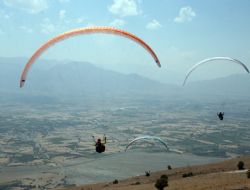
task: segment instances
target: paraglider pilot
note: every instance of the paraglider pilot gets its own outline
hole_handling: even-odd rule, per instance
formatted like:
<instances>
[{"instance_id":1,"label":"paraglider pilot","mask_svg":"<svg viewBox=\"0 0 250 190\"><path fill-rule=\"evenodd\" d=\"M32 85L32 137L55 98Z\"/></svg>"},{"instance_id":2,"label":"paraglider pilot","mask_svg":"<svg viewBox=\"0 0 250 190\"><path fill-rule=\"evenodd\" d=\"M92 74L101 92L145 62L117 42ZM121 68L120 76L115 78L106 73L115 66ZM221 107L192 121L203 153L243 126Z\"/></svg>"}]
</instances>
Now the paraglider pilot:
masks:
<instances>
[{"instance_id":1,"label":"paraglider pilot","mask_svg":"<svg viewBox=\"0 0 250 190\"><path fill-rule=\"evenodd\" d=\"M224 116L224 112L221 112L217 113L217 115L221 121L222 119L223 121Z\"/></svg>"},{"instance_id":2,"label":"paraglider pilot","mask_svg":"<svg viewBox=\"0 0 250 190\"><path fill-rule=\"evenodd\" d=\"M96 151L96 152L100 153L105 152L106 137L104 134L103 139L102 141L99 137L97 140L98 141L96 141L94 136L92 136L95 143Z\"/></svg>"}]
</instances>

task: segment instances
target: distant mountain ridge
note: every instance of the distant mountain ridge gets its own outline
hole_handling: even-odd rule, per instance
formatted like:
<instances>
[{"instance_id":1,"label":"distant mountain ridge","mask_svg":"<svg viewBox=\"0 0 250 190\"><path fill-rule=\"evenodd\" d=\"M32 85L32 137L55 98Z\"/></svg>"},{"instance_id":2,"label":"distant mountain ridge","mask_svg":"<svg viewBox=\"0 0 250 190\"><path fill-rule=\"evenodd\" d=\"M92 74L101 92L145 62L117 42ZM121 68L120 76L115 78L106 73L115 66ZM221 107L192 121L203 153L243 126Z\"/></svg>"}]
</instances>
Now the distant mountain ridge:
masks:
<instances>
[{"instance_id":1,"label":"distant mountain ridge","mask_svg":"<svg viewBox=\"0 0 250 190\"><path fill-rule=\"evenodd\" d=\"M250 97L250 75L246 74L231 76L217 79L198 82L190 82L183 87L169 84L161 83L136 74L123 74L113 71L100 68L90 63L84 62L70 62L66 61L62 64L58 64L59 62L51 60L39 60L39 62L43 62L43 64L37 64L32 67L29 73L25 86L21 89L19 87L19 78L27 60L24 58L0 58L0 97L4 98L5 97L32 96L37 98L46 97L55 97L67 96L71 98L79 96L125 96L160 96L165 98L172 97L179 97L184 99L190 97L201 98L204 96L218 95L223 96L229 96Z\"/></svg>"}]
</instances>

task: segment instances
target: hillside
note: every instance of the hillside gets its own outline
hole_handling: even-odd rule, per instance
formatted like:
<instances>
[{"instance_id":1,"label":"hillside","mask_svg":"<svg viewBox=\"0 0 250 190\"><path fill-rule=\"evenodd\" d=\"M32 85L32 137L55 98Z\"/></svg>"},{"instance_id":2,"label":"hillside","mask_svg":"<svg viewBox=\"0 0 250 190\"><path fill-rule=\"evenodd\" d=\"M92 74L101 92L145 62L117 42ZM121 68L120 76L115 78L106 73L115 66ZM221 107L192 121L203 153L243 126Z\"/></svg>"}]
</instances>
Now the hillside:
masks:
<instances>
[{"instance_id":1,"label":"hillside","mask_svg":"<svg viewBox=\"0 0 250 190\"><path fill-rule=\"evenodd\" d=\"M239 161L243 161L245 165L245 168L250 168L250 156L243 156L241 157L217 163L187 167L179 168L151 173L151 176L147 177L142 175L142 176L133 177L128 179L122 180L117 184L113 184L112 182L103 183L86 185L78 187L66 188L68 190L107 190L150 190L155 189L154 185L156 181L161 175L166 174L169 178L169 186L164 189L173 190L181 189L192 190L212 190L216 189L235 190L245 190L250 189L250 179L246 175L246 170L237 171L237 165ZM193 176L184 178L183 179L182 175L189 172L193 172Z\"/></svg>"}]
</instances>

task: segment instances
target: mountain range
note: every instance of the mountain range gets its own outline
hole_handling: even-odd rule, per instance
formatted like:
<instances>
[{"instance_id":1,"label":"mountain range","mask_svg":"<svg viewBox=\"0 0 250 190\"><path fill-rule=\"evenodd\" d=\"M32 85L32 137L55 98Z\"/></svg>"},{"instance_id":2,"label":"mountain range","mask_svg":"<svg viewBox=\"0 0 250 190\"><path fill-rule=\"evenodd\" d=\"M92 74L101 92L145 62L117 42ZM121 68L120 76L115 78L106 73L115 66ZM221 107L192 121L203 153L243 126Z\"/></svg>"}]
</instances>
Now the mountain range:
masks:
<instances>
[{"instance_id":1,"label":"mountain range","mask_svg":"<svg viewBox=\"0 0 250 190\"><path fill-rule=\"evenodd\" d=\"M26 98L32 98L36 101L40 101L42 99L50 98L59 99L63 97L65 98L72 99L83 96L98 97L113 97L118 96L127 97L131 97L135 96L140 97L154 97L175 98L188 99L192 98L197 99L209 98L214 97L241 99L250 99L250 75L246 74L231 75L227 77L210 80L195 82L189 82L184 86L157 81L135 74L124 74L98 67L93 64L85 62L64 61L44 60L38 60L36 64L31 69L28 75L25 86L20 89L19 86L19 81L21 73L27 59L23 58L0 58L0 97L2 102L5 101L22 100Z\"/></svg>"}]
</instances>

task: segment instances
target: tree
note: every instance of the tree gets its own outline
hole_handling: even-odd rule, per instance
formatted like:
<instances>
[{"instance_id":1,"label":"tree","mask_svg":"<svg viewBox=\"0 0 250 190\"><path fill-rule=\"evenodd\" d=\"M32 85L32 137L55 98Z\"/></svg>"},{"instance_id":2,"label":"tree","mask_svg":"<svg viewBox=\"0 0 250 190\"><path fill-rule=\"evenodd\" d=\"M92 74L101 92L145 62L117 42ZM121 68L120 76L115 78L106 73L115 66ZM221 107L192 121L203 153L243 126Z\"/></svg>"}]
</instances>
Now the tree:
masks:
<instances>
[{"instance_id":1,"label":"tree","mask_svg":"<svg viewBox=\"0 0 250 190\"><path fill-rule=\"evenodd\" d=\"M249 180L250 176L250 170L248 170L246 174L247 174L247 177Z\"/></svg>"},{"instance_id":2,"label":"tree","mask_svg":"<svg viewBox=\"0 0 250 190\"><path fill-rule=\"evenodd\" d=\"M237 165L239 170L244 170L244 162L243 161L239 161Z\"/></svg>"},{"instance_id":3,"label":"tree","mask_svg":"<svg viewBox=\"0 0 250 190\"><path fill-rule=\"evenodd\" d=\"M163 188L168 186L168 176L167 175L163 175L156 181L155 186L158 190L163 190L165 189Z\"/></svg>"}]
</instances>

